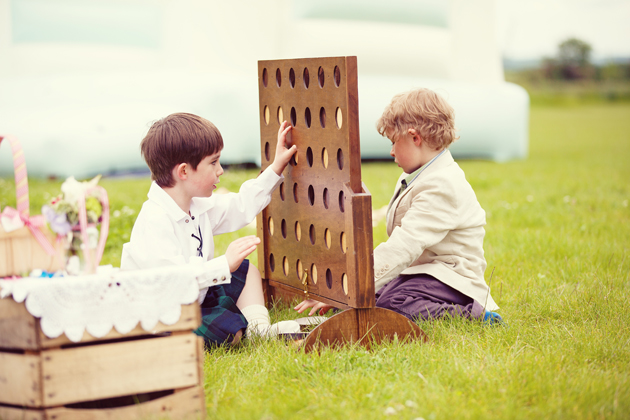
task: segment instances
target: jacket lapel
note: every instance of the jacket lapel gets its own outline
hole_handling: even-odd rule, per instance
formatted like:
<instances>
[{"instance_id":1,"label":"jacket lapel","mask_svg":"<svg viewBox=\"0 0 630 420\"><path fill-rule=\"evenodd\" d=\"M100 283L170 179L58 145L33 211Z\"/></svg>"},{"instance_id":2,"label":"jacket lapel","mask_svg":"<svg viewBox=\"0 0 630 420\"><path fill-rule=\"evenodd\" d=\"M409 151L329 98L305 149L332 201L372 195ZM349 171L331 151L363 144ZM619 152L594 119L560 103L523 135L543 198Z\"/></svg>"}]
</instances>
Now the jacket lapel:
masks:
<instances>
[{"instance_id":1,"label":"jacket lapel","mask_svg":"<svg viewBox=\"0 0 630 420\"><path fill-rule=\"evenodd\" d=\"M394 216L397 208L402 198L406 195L421 182L422 178L434 172L444 168L454 162L454 160L449 150L446 150L443 154L436 159L432 164L419 174L418 178L414 180L411 184L394 199L396 194L395 192L390 201L389 210L387 214L386 223L386 227L388 235L393 231ZM396 193L400 188L401 182L408 174L403 173L400 177L397 183L398 188L396 189Z\"/></svg>"}]
</instances>

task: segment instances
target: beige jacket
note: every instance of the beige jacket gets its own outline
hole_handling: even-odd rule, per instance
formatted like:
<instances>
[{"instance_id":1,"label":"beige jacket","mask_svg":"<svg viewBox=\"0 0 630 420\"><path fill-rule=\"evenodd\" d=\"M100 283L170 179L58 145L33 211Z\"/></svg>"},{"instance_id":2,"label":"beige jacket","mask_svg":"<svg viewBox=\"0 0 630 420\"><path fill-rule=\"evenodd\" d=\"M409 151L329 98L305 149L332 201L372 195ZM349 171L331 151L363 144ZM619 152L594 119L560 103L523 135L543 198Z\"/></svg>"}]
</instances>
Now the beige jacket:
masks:
<instances>
[{"instance_id":1,"label":"beige jacket","mask_svg":"<svg viewBox=\"0 0 630 420\"><path fill-rule=\"evenodd\" d=\"M477 301L488 310L499 309L490 295L490 290L484 279L486 265L483 248L485 213L481 207L472 188L465 178L465 174L453 159L450 151L446 151L434 161L397 197L393 196L387 218L387 231L389 239L374 249L374 262L375 286L377 290L399 275L426 273ZM397 184L396 192L400 187L400 181L409 174L403 174Z\"/></svg>"}]
</instances>

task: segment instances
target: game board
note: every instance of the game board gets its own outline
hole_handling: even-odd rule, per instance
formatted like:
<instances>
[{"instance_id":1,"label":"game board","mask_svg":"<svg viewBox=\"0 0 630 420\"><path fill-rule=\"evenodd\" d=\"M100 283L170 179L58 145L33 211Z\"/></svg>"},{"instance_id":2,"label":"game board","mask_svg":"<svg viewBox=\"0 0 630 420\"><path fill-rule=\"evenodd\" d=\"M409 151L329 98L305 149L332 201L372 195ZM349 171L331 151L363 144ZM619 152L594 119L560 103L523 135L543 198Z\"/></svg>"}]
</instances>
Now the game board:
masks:
<instances>
[{"instance_id":1,"label":"game board","mask_svg":"<svg viewBox=\"0 0 630 420\"><path fill-rule=\"evenodd\" d=\"M259 268L267 286L268 296L274 298L298 295L352 310L333 316L312 333L311 346L315 341L314 334L331 342L361 341L369 329L378 336L403 335L424 336L420 330L403 316L375 307L374 289L371 196L361 181L361 162L359 130L356 57L317 58L258 61L261 140L261 161L263 170L273 162L279 126L285 119L293 125L288 142L297 145L298 151L284 172L285 180L273 194L269 206L258 216L257 225L262 244L259 248Z\"/></svg>"}]
</instances>

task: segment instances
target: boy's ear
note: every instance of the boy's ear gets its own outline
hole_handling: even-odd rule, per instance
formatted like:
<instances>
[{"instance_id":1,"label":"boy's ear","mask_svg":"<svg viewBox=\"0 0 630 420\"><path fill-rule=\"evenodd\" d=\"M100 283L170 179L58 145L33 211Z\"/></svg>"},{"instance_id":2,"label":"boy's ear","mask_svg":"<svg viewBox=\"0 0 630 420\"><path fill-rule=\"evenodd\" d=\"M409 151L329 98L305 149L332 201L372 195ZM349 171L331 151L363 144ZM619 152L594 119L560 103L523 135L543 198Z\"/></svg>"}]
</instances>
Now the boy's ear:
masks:
<instances>
[{"instance_id":1,"label":"boy's ear","mask_svg":"<svg viewBox=\"0 0 630 420\"><path fill-rule=\"evenodd\" d=\"M176 166L173 171L175 177L181 180L185 180L188 176L188 172L190 169L187 163L181 163Z\"/></svg>"},{"instance_id":2,"label":"boy's ear","mask_svg":"<svg viewBox=\"0 0 630 420\"><path fill-rule=\"evenodd\" d=\"M412 137L414 144L419 147L422 143L422 138L417 130L410 128L408 131L408 132Z\"/></svg>"}]
</instances>

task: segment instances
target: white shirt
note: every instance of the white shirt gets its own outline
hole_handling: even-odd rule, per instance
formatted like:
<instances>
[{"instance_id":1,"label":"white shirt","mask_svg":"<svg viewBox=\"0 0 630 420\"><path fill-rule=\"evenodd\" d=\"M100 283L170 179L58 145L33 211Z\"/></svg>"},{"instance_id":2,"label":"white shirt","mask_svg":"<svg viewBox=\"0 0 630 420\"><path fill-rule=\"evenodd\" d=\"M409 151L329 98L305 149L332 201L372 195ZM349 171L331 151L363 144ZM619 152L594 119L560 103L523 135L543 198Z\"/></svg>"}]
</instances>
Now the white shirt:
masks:
<instances>
[{"instance_id":1,"label":"white shirt","mask_svg":"<svg viewBox=\"0 0 630 420\"><path fill-rule=\"evenodd\" d=\"M190 215L184 212L162 188L153 181L148 194L148 200L144 203L132 230L130 241L123 246L121 261L121 270L153 268L163 266L180 265L198 262L198 249L200 242L191 235L199 236L201 230L202 245L202 258L207 269L207 275L199 278L199 303L203 301L209 286L227 283L231 281L230 269L225 255L214 259L214 235L235 231L249 224L270 202L271 194L284 179L283 175L279 176L270 167L256 178L243 183L238 193L217 194L207 198L193 198L190 207Z\"/></svg>"}]
</instances>

